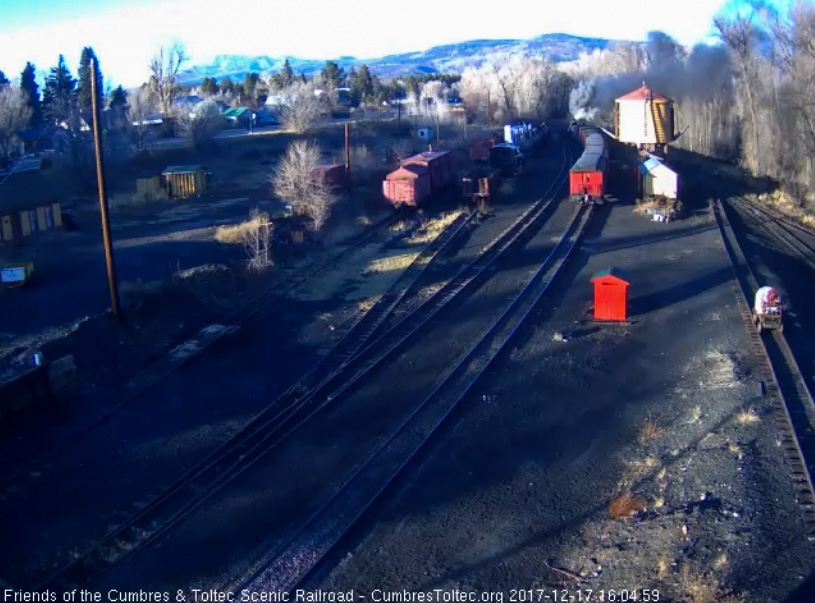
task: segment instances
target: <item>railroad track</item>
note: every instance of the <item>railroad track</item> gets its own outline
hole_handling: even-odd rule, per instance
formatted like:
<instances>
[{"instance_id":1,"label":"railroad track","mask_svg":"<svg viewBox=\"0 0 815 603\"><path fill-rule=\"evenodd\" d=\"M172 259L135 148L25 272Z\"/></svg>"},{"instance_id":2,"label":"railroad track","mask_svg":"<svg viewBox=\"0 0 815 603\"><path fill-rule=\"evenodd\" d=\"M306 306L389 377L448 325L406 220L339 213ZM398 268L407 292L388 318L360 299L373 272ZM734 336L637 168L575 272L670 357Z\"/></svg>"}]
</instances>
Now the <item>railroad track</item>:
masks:
<instances>
[{"instance_id":1,"label":"railroad track","mask_svg":"<svg viewBox=\"0 0 815 603\"><path fill-rule=\"evenodd\" d=\"M371 241L385 229L402 219L393 214L353 238L350 242L326 261L307 269L293 277L271 286L222 317L217 324L222 325L222 329L204 329L186 343L195 342L194 353L187 355L177 355L173 353L179 346L135 375L122 386L111 391L105 398L119 400L116 404L108 408L82 425L60 436L53 434L40 438L25 447L27 452L31 447L37 450L36 458L22 461L23 454L5 461L7 465L18 464L15 470L7 475L2 484L7 486L43 463L59 447L71 442L110 418L148 389L173 373L192 359L200 357L226 334L232 332L248 320L313 277L333 266L344 257Z\"/></svg>"},{"instance_id":2,"label":"railroad track","mask_svg":"<svg viewBox=\"0 0 815 603\"><path fill-rule=\"evenodd\" d=\"M356 324L313 369L256 416L239 432L137 513L133 515L39 585L34 589L70 590L87 586L105 575L124 560L168 531L312 418L317 413L404 346L464 291L479 287L491 274L489 268L508 250L525 242L549 216L555 204L549 194L560 189L568 172L568 156L565 148L563 166L547 192L443 286L389 329L363 348L377 328L416 283L429 262L415 261L414 265L424 267L411 278L401 278ZM453 223L444 234L457 232L469 219ZM452 235L438 244L443 245L454 239Z\"/></svg>"},{"instance_id":3,"label":"railroad track","mask_svg":"<svg viewBox=\"0 0 815 603\"><path fill-rule=\"evenodd\" d=\"M299 587L330 550L340 544L363 514L370 511L385 491L464 399L479 379L516 333L547 291L575 248L591 216L592 208L576 205L574 214L566 230L547 258L543 261L533 277L475 344L470 348L436 388L389 436L363 463L297 531L258 562L248 575L217 587L222 591L290 592Z\"/></svg>"},{"instance_id":4,"label":"railroad track","mask_svg":"<svg viewBox=\"0 0 815 603\"><path fill-rule=\"evenodd\" d=\"M726 210L719 200L712 203L712 210L736 278L734 289L741 313L747 327L753 352L765 361L756 376L765 384L766 394L775 402L773 415L782 438L781 442L796 491L796 498L804 514L807 538L815 544L815 490L811 476L815 466L815 402L791 350L783 334L776 330L758 332L752 320L751 306L748 301L752 299L760 286L740 246L735 233L728 219Z\"/></svg>"},{"instance_id":5,"label":"railroad track","mask_svg":"<svg viewBox=\"0 0 815 603\"><path fill-rule=\"evenodd\" d=\"M815 247L794 231L805 232L811 237L815 237L815 233L811 233L807 229L792 224L788 219L774 211L760 206L743 198L734 198L729 201L740 214L747 217L751 223L771 234L772 238L778 241L790 252L793 257L797 257L811 269L815 271Z\"/></svg>"}]
</instances>

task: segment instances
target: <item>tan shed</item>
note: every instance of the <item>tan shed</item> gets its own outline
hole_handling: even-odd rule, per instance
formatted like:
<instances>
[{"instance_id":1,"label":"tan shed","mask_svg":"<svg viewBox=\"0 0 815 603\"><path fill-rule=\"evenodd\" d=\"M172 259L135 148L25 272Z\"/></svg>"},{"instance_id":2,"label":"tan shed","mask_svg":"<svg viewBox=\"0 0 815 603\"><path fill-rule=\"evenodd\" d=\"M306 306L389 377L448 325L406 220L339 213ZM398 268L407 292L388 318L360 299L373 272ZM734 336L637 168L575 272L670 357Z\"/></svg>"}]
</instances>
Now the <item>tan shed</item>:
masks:
<instances>
[{"instance_id":1,"label":"tan shed","mask_svg":"<svg viewBox=\"0 0 815 603\"><path fill-rule=\"evenodd\" d=\"M160 198L166 196L161 185L161 179L158 174L149 172L143 172L138 175L136 182L137 190L137 198L145 200L150 200Z\"/></svg>"},{"instance_id":2,"label":"tan shed","mask_svg":"<svg viewBox=\"0 0 815 603\"><path fill-rule=\"evenodd\" d=\"M185 166L172 166L165 169L162 175L165 179L168 196L174 198L182 198L205 193L207 184L207 171L205 167L200 165L187 165Z\"/></svg>"}]
</instances>

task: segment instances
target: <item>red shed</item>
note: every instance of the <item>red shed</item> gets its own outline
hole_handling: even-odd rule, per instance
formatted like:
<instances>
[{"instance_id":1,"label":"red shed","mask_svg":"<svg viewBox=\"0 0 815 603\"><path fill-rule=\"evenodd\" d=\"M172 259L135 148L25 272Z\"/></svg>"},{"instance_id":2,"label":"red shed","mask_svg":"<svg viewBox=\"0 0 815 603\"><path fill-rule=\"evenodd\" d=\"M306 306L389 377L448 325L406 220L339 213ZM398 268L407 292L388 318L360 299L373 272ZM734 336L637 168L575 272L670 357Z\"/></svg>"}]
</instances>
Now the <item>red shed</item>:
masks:
<instances>
[{"instance_id":1,"label":"red shed","mask_svg":"<svg viewBox=\"0 0 815 603\"><path fill-rule=\"evenodd\" d=\"M627 290L630 283L621 271L615 268L608 268L596 273L591 280L594 286L594 316L595 320L623 321L627 320Z\"/></svg>"},{"instance_id":2,"label":"red shed","mask_svg":"<svg viewBox=\"0 0 815 603\"><path fill-rule=\"evenodd\" d=\"M435 194L454 182L456 177L456 173L452 154L447 151L427 151L411 157L402 162L402 166L417 165L425 167L429 171L431 189L431 193Z\"/></svg>"},{"instance_id":3,"label":"red shed","mask_svg":"<svg viewBox=\"0 0 815 603\"><path fill-rule=\"evenodd\" d=\"M419 165L404 165L387 175L383 183L383 194L394 206L398 207L403 205L414 206L420 206L431 194L430 174L426 167Z\"/></svg>"},{"instance_id":4,"label":"red shed","mask_svg":"<svg viewBox=\"0 0 815 603\"><path fill-rule=\"evenodd\" d=\"M317 179L321 179L323 183L333 190L346 188L347 184L346 170L344 165L338 164L334 165L317 165L312 172L312 176Z\"/></svg>"}]
</instances>

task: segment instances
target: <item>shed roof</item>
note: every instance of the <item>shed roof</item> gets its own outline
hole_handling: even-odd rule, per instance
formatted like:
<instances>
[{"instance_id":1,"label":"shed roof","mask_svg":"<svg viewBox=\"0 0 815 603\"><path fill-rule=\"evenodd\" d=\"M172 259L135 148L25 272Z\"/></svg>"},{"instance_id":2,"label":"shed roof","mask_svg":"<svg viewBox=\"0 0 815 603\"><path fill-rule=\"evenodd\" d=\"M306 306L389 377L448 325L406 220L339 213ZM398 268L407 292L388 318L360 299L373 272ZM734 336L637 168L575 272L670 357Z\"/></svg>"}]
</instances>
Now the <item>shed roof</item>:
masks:
<instances>
[{"instance_id":1,"label":"shed roof","mask_svg":"<svg viewBox=\"0 0 815 603\"><path fill-rule=\"evenodd\" d=\"M251 110L246 107L232 107L223 111L223 117L239 117L245 114Z\"/></svg>"},{"instance_id":2,"label":"shed roof","mask_svg":"<svg viewBox=\"0 0 815 603\"><path fill-rule=\"evenodd\" d=\"M411 164L409 165L404 165L386 176L386 180L413 179L417 179L420 177L428 174L427 170L423 165Z\"/></svg>"},{"instance_id":3,"label":"shed roof","mask_svg":"<svg viewBox=\"0 0 815 603\"><path fill-rule=\"evenodd\" d=\"M326 171L326 172L334 170L344 170L346 165L337 163L338 164L328 164L318 165L314 167L314 171Z\"/></svg>"},{"instance_id":4,"label":"shed roof","mask_svg":"<svg viewBox=\"0 0 815 603\"><path fill-rule=\"evenodd\" d=\"M205 170L204 166L200 165L179 165L175 166L169 166L163 171L162 175L174 174L193 173L200 170Z\"/></svg>"},{"instance_id":5,"label":"shed roof","mask_svg":"<svg viewBox=\"0 0 815 603\"><path fill-rule=\"evenodd\" d=\"M441 157L448 155L450 151L426 151L405 159L403 163L404 164L415 161L418 162L430 162Z\"/></svg>"},{"instance_id":6,"label":"shed roof","mask_svg":"<svg viewBox=\"0 0 815 603\"><path fill-rule=\"evenodd\" d=\"M643 82L643 86L618 98L617 100L644 100L655 101L674 102L673 100L647 87L647 85Z\"/></svg>"},{"instance_id":7,"label":"shed roof","mask_svg":"<svg viewBox=\"0 0 815 603\"><path fill-rule=\"evenodd\" d=\"M676 172L670 168L657 158L652 157L641 163L641 169L642 173L654 173L661 172L676 175Z\"/></svg>"},{"instance_id":8,"label":"shed roof","mask_svg":"<svg viewBox=\"0 0 815 603\"><path fill-rule=\"evenodd\" d=\"M625 272L617 268L609 267L599 271L592 276L591 282L602 279L616 279L626 284L630 284L629 278Z\"/></svg>"}]
</instances>

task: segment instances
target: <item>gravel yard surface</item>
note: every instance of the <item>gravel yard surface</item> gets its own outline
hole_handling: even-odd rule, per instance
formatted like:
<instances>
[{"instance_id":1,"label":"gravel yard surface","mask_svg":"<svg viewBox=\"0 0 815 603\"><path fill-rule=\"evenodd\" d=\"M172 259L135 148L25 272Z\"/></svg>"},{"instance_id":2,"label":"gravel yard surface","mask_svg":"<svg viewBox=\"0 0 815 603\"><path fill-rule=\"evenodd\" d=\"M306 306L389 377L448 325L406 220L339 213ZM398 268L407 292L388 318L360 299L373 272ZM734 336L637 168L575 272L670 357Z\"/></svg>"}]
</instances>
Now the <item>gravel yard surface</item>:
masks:
<instances>
[{"instance_id":1,"label":"gravel yard surface","mask_svg":"<svg viewBox=\"0 0 815 603\"><path fill-rule=\"evenodd\" d=\"M15 482L7 485L0 495L0 514L21 518L2 527L3 540L21 544L0 554L0 575L15 585L28 586L75 556L89 544L150 501L216 447L238 431L252 415L267 405L319 356L367 304L386 288L389 281L381 279L379 289L372 287L363 298L353 294L360 285L360 262L349 264L347 282L332 281L322 296L313 292L274 305L203 356L192 361L115 414L110 419ZM562 156L560 148L531 163L527 177L508 183L502 205L471 234L470 240L453 254L451 261L462 262L495 236L529 205L530 200L544 191L552 165L561 166ZM368 260L375 261L378 254L369 252ZM399 275L395 270L390 276L391 281ZM516 277L524 271L516 267ZM297 504L296 497L287 504Z\"/></svg>"},{"instance_id":2,"label":"gravel yard surface","mask_svg":"<svg viewBox=\"0 0 815 603\"><path fill-rule=\"evenodd\" d=\"M537 264L547 256L574 213L574 205L562 204L523 249L500 263L492 277L482 286L433 321L433 327L417 337L405 352L385 363L348 396L340 397L268 456L207 503L178 529L132 557L103 580L100 587L132 588L148 579L159 588L171 590L196 585L215 589L225 577L241 574L259 554L280 542L303 522L433 389L444 374L477 339L531 276ZM529 187L543 192L549 183L544 172L536 181L529 180Z\"/></svg>"},{"instance_id":3,"label":"gravel yard surface","mask_svg":"<svg viewBox=\"0 0 815 603\"><path fill-rule=\"evenodd\" d=\"M497 360L489 374L344 545L335 551L304 587L369 594L376 589L422 591L434 588L485 591L537 588L532 598L566 588L571 593L649 589L660 593L659 601L784 601L811 572L813 561L769 409L750 373L756 365L731 287L732 273L709 215L668 224L654 224L632 214L630 206L615 206L595 224L596 230L562 277L567 286L548 299L509 352ZM583 321L592 302L590 276L611 264L630 274L632 326L601 326Z\"/></svg>"}]
</instances>

